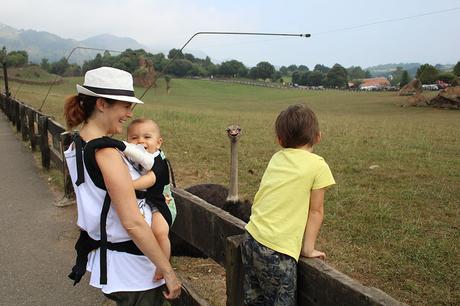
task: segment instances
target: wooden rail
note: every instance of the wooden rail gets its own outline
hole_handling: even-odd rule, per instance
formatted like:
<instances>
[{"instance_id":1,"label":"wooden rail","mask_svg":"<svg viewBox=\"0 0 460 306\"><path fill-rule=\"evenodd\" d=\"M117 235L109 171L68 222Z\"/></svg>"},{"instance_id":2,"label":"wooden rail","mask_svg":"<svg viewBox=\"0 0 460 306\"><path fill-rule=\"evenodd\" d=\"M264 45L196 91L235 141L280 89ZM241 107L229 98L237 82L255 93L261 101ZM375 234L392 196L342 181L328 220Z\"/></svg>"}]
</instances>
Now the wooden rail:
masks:
<instances>
[{"instance_id":1,"label":"wooden rail","mask_svg":"<svg viewBox=\"0 0 460 306\"><path fill-rule=\"evenodd\" d=\"M242 267L240 251L240 246L245 223L230 214L179 188L173 188L178 214L171 231L191 245L226 268L227 305L232 306L242 305ZM320 260L301 258L298 265L298 305L404 305L378 289L365 286L341 273ZM38 144L40 148L43 168L48 169L52 166L62 171L64 177L65 193L67 197L72 197L72 186L65 162L63 151L71 142L71 134L64 129L61 125L50 117L21 102L1 94L0 99L0 107L21 134L24 141L30 141L31 149L35 151ZM199 296L187 281L183 280L185 290L179 299L173 301L171 305L209 305L209 303Z\"/></svg>"}]
</instances>

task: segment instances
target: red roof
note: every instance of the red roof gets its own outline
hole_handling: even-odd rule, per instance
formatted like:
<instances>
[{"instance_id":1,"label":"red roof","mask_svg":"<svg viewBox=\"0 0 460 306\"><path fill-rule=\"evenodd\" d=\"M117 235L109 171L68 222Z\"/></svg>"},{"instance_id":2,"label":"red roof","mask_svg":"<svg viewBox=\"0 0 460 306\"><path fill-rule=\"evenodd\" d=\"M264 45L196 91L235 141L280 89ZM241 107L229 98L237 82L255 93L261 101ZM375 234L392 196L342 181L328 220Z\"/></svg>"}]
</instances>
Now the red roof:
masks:
<instances>
[{"instance_id":1,"label":"red roof","mask_svg":"<svg viewBox=\"0 0 460 306\"><path fill-rule=\"evenodd\" d=\"M370 86L390 86L390 82L384 77L379 77L375 78L372 78L362 79L361 87Z\"/></svg>"}]
</instances>

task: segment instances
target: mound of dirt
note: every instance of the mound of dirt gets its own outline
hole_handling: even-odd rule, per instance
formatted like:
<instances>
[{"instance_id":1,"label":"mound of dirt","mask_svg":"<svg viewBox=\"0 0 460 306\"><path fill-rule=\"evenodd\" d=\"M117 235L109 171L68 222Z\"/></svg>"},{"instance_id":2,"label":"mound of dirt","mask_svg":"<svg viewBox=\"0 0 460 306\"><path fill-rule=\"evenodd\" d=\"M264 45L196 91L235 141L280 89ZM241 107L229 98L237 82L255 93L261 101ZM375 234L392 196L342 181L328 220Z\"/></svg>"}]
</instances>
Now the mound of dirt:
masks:
<instances>
[{"instance_id":1,"label":"mound of dirt","mask_svg":"<svg viewBox=\"0 0 460 306\"><path fill-rule=\"evenodd\" d=\"M452 87L449 87L439 92L439 94L427 102L428 105L434 107L453 109L460 109L460 86L456 86Z\"/></svg>"},{"instance_id":2,"label":"mound of dirt","mask_svg":"<svg viewBox=\"0 0 460 306\"><path fill-rule=\"evenodd\" d=\"M398 94L400 96L406 96L410 95L419 94L422 92L422 85L420 81L416 79L414 79L403 87L400 90Z\"/></svg>"},{"instance_id":3,"label":"mound of dirt","mask_svg":"<svg viewBox=\"0 0 460 306\"><path fill-rule=\"evenodd\" d=\"M427 106L428 99L426 97L419 93L416 94L408 98L408 102L407 105L410 106Z\"/></svg>"}]
</instances>

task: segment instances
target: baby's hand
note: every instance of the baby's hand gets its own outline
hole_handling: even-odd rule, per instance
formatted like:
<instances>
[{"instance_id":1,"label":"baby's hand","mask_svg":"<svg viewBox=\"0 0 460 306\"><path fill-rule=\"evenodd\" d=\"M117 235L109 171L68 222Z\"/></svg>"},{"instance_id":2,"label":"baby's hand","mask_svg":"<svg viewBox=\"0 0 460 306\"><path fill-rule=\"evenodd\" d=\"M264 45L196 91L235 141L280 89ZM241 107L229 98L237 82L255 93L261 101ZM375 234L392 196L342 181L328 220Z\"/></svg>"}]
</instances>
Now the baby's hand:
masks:
<instances>
[{"instance_id":1,"label":"baby's hand","mask_svg":"<svg viewBox=\"0 0 460 306\"><path fill-rule=\"evenodd\" d=\"M164 194L166 204L169 205L170 201L171 203L172 197L169 195L171 194Z\"/></svg>"},{"instance_id":2,"label":"baby's hand","mask_svg":"<svg viewBox=\"0 0 460 306\"><path fill-rule=\"evenodd\" d=\"M123 150L124 155L130 159L133 162L142 166L143 169L149 170L153 167L154 161L154 156L150 155L145 149L142 145L138 145L130 143L123 141L126 147L124 151Z\"/></svg>"}]
</instances>

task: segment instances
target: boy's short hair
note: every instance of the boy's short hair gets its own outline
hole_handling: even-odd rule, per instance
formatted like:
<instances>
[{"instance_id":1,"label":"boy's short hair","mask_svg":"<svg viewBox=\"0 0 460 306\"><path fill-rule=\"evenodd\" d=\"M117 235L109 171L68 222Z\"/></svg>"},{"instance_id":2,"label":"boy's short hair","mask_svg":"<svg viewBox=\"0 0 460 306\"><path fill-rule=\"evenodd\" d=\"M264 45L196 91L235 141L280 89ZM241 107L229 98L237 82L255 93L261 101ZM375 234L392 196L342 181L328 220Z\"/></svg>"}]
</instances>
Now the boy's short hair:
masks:
<instances>
[{"instance_id":1,"label":"boy's short hair","mask_svg":"<svg viewBox=\"0 0 460 306\"><path fill-rule=\"evenodd\" d=\"M304 104L298 104L290 106L279 114L276 120L275 127L276 134L279 140L280 145L285 148L296 148L307 144L311 146L315 144L320 131L317 118L314 112Z\"/></svg>"},{"instance_id":2,"label":"boy's short hair","mask_svg":"<svg viewBox=\"0 0 460 306\"><path fill-rule=\"evenodd\" d=\"M160 129L158 124L153 120L148 118L136 118L129 123L127 127L127 134L129 134L130 130L131 127L137 124L140 124L149 122L153 124L158 131L158 133L160 133Z\"/></svg>"}]
</instances>

